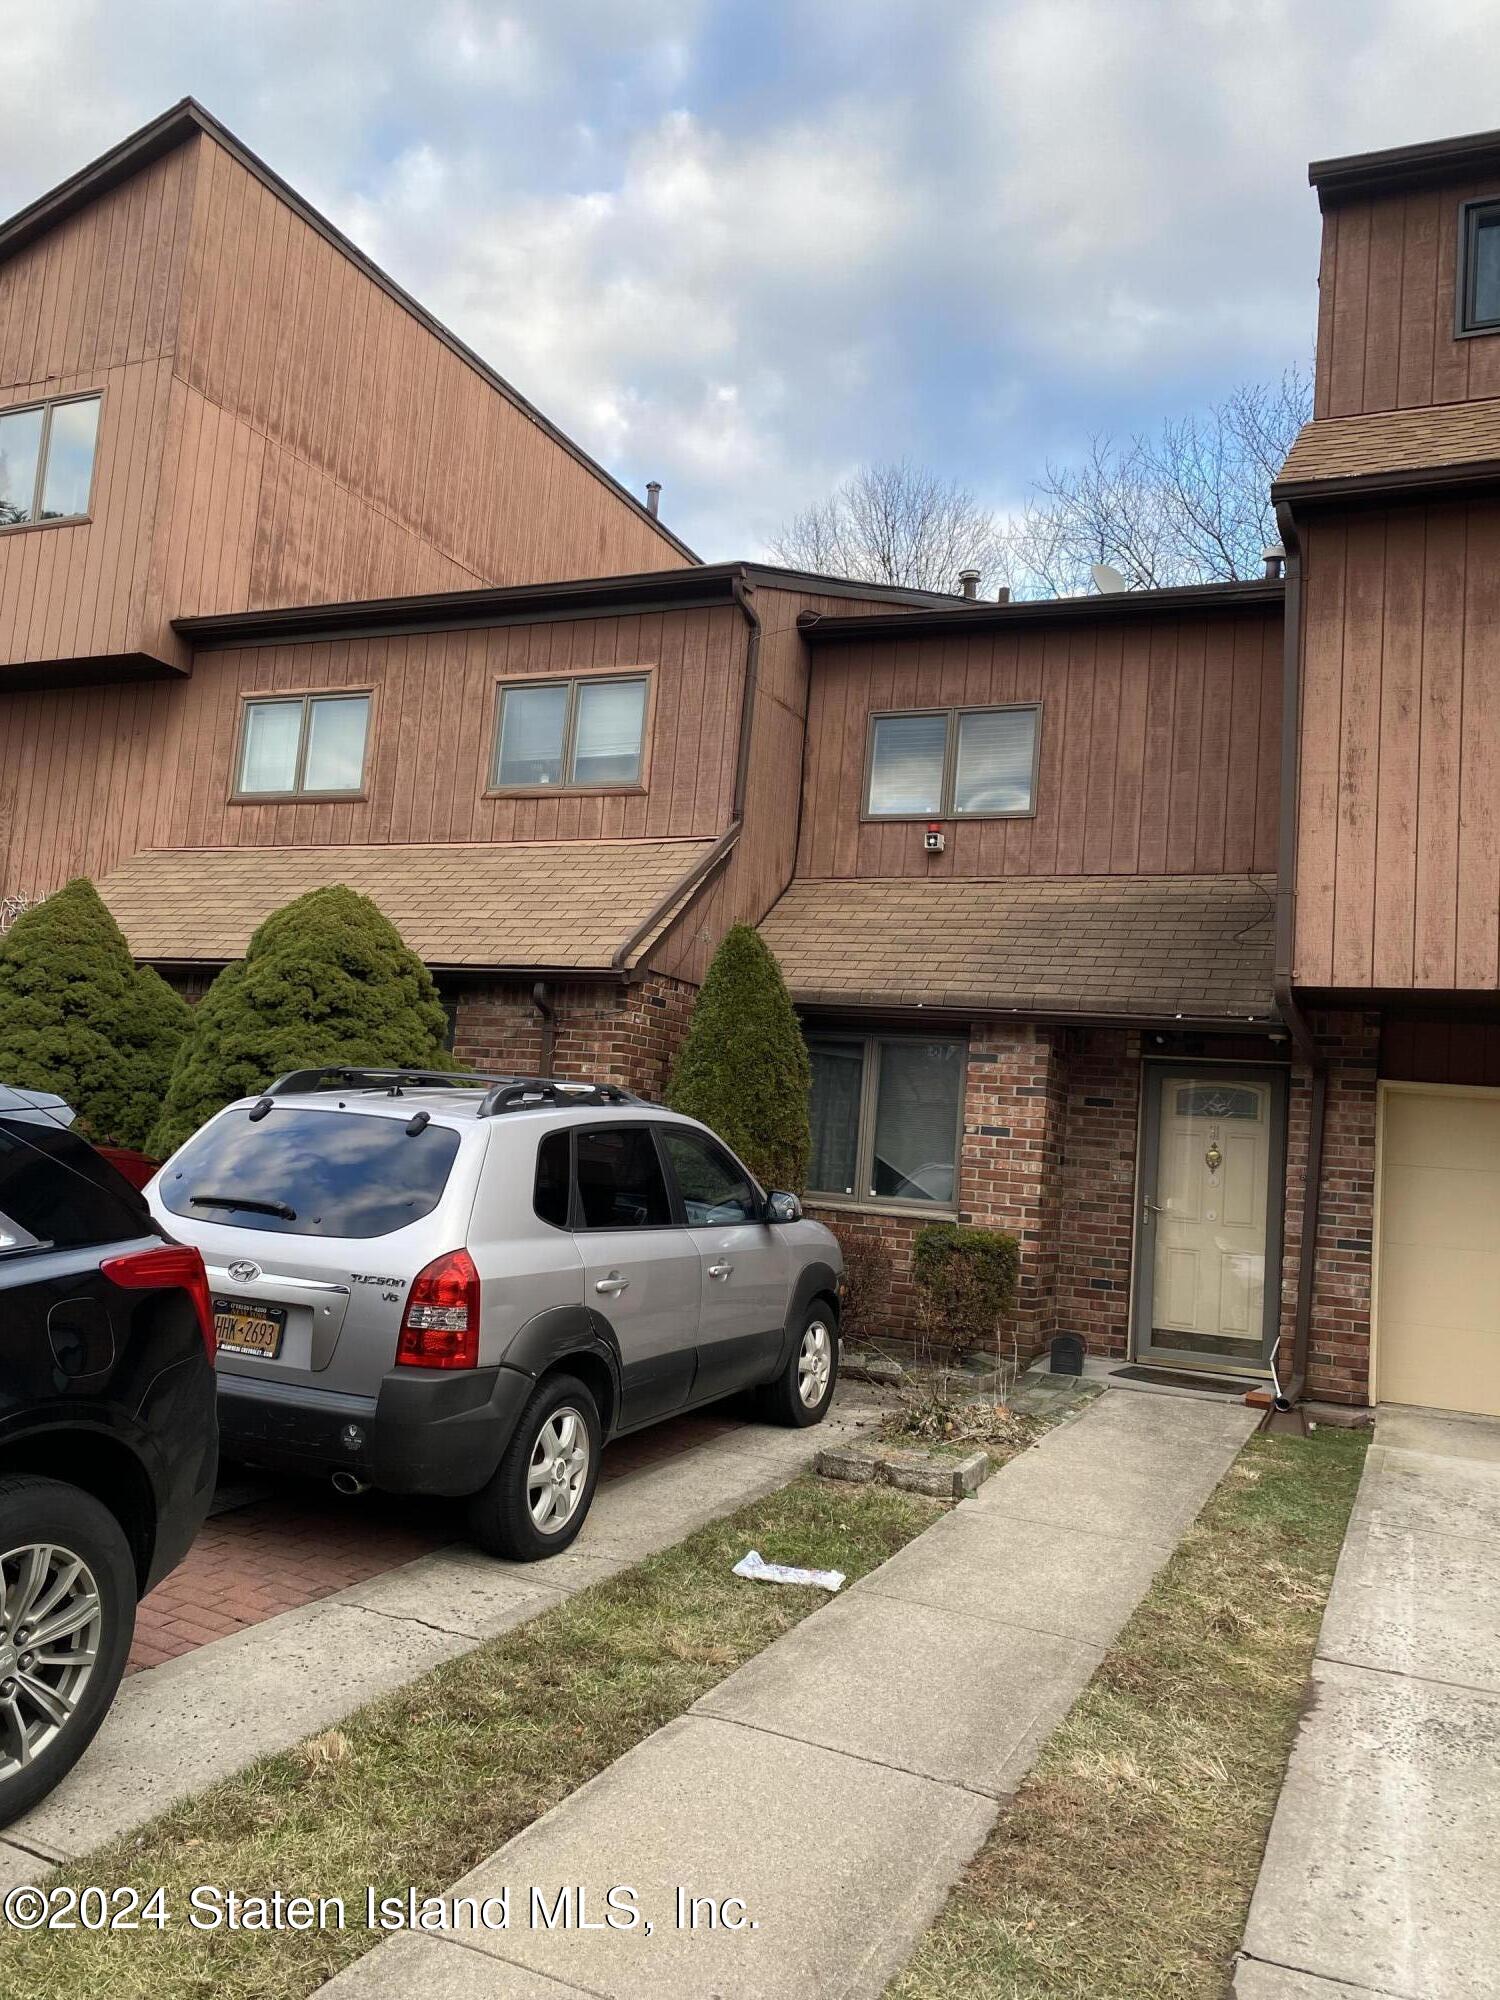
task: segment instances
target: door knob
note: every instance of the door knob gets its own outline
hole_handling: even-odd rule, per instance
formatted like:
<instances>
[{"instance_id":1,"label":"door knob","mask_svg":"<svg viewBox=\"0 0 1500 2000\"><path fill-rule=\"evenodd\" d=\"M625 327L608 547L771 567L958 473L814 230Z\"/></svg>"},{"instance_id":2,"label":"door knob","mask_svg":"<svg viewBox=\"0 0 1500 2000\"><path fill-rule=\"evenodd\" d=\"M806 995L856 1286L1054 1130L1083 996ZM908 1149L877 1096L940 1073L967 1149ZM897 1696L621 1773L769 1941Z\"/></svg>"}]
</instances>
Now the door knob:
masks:
<instances>
[{"instance_id":1,"label":"door knob","mask_svg":"<svg viewBox=\"0 0 1500 2000\"><path fill-rule=\"evenodd\" d=\"M733 1264L726 1262L721 1262L708 1266L708 1276L717 1279L727 1279L733 1269Z\"/></svg>"},{"instance_id":2,"label":"door knob","mask_svg":"<svg viewBox=\"0 0 1500 2000\"><path fill-rule=\"evenodd\" d=\"M611 1272L604 1278L596 1282L595 1291L602 1294L618 1294L627 1288L629 1281L618 1272Z\"/></svg>"}]
</instances>

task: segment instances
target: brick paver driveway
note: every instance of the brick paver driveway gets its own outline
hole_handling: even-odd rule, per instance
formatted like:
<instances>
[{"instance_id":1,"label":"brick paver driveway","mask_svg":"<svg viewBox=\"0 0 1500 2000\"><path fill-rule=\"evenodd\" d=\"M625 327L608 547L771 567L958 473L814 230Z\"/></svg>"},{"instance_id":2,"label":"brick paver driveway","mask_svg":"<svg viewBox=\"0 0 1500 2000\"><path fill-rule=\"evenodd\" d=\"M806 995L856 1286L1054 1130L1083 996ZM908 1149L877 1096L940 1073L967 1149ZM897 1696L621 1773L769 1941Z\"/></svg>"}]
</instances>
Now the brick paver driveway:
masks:
<instances>
[{"instance_id":1,"label":"brick paver driveway","mask_svg":"<svg viewBox=\"0 0 1500 2000\"><path fill-rule=\"evenodd\" d=\"M182 1565L140 1604L128 1671L149 1669L204 1644L386 1572L463 1536L462 1513L455 1503L372 1494L351 1501L324 1485L265 1477L247 1488L235 1471L243 1502L228 1483L221 1491L226 1510L212 1515ZM618 1479L668 1460L741 1426L744 1418L715 1411L676 1419L611 1445L604 1455L600 1480Z\"/></svg>"}]
</instances>

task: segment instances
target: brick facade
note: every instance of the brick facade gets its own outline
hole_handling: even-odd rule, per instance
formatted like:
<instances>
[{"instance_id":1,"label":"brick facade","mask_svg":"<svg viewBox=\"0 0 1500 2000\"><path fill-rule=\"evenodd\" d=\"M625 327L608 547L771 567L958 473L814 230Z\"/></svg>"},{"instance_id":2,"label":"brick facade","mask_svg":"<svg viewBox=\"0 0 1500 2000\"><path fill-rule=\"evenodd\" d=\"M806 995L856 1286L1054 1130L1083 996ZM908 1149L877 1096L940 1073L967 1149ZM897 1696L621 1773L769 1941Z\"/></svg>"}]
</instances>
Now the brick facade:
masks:
<instances>
[{"instance_id":1,"label":"brick facade","mask_svg":"<svg viewBox=\"0 0 1500 2000\"><path fill-rule=\"evenodd\" d=\"M1315 1014L1311 1023L1329 1069L1308 1362L1307 1394L1319 1400L1358 1405L1368 1403L1379 1035L1379 1015L1354 1012ZM1281 1321L1284 1356L1290 1354L1302 1251L1302 1220L1311 1093L1309 1072L1300 1064L1293 1069L1289 1108Z\"/></svg>"},{"instance_id":2,"label":"brick facade","mask_svg":"<svg viewBox=\"0 0 1500 2000\"><path fill-rule=\"evenodd\" d=\"M656 1100L663 1096L672 1059L686 1029L695 991L683 983L654 975L625 985L577 983L551 989L555 1037L552 1074L612 1082ZM455 995L455 1055L480 1071L534 1075L541 1070L543 1023L528 983L497 982L464 988Z\"/></svg>"}]
</instances>

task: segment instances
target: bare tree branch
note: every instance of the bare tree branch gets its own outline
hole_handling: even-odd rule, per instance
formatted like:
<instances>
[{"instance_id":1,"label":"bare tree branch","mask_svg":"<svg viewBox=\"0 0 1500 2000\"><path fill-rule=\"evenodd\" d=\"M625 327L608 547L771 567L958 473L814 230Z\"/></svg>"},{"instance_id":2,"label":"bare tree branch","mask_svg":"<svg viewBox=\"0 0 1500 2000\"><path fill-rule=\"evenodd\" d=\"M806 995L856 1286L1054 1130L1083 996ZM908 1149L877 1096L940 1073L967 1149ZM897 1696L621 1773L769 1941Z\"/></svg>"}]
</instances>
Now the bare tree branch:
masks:
<instances>
[{"instance_id":1,"label":"bare tree branch","mask_svg":"<svg viewBox=\"0 0 1500 2000\"><path fill-rule=\"evenodd\" d=\"M955 591L960 569L971 567L980 571L980 590L993 586L1001 574L1003 544L995 518L966 488L904 460L862 468L826 499L800 512L768 544L774 558L789 567L921 589Z\"/></svg>"}]
</instances>

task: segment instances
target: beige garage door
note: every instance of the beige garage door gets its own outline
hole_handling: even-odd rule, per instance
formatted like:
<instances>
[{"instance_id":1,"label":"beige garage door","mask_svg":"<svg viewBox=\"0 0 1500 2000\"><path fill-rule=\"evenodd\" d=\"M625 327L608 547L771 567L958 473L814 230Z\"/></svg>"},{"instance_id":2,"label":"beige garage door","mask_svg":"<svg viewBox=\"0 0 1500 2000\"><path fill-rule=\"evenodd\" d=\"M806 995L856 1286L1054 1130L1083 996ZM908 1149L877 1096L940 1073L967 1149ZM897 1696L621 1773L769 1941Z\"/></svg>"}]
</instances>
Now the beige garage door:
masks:
<instances>
[{"instance_id":1,"label":"beige garage door","mask_svg":"<svg viewBox=\"0 0 1500 2000\"><path fill-rule=\"evenodd\" d=\"M1380 1254L1376 1314L1376 1375L1379 1400L1500 1416L1500 1092L1422 1092L1388 1089L1382 1093Z\"/></svg>"}]
</instances>

